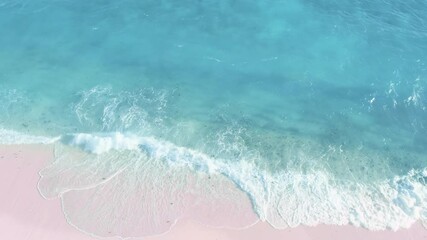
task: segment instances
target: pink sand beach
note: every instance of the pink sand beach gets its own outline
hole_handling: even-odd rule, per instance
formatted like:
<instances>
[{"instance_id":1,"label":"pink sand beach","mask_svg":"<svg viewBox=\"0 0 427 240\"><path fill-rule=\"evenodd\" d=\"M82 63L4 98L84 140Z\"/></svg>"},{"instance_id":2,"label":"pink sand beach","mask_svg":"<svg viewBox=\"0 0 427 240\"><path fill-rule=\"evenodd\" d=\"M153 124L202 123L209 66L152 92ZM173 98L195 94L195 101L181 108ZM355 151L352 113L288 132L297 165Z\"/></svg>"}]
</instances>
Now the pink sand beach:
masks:
<instances>
[{"instance_id":1,"label":"pink sand beach","mask_svg":"<svg viewBox=\"0 0 427 240\"><path fill-rule=\"evenodd\" d=\"M0 191L1 195L0 202L0 239L29 240L85 240L96 239L76 229L67 223L63 215L59 199L49 200L42 198L37 189L37 183L39 179L39 172L47 162L53 159L53 146L43 145L7 146L3 145L0 148ZM176 223L169 232L161 235L143 238L151 240L187 240L191 239L216 240L250 240L267 239L272 240L287 239L310 240L308 239L324 240L328 239L365 240L373 239L378 240L382 239L387 240L416 240L427 239L427 230L420 224L416 224L409 229L403 229L396 232L390 231L382 231L374 232L351 226L333 226L301 227L278 230L274 229L266 223L261 222L242 230L235 230L220 228L212 228L199 224L190 214Z\"/></svg>"}]
</instances>

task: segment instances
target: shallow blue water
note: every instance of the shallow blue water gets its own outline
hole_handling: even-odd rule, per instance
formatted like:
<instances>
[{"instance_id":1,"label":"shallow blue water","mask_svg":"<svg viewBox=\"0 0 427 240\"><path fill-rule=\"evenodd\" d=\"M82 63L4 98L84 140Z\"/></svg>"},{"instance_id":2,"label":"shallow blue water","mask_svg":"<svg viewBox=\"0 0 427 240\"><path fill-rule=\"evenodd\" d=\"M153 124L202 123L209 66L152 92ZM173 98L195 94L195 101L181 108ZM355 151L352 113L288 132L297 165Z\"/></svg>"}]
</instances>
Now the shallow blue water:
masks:
<instances>
[{"instance_id":1,"label":"shallow blue water","mask_svg":"<svg viewBox=\"0 0 427 240\"><path fill-rule=\"evenodd\" d=\"M298 0L278 1L212 1L208 0L160 1L72 1L39 0L35 1L0 1L0 127L34 135L55 136L82 132L95 134L117 132L145 137L151 137L202 152L213 158L232 163L251 160L260 170L275 174L297 169L304 174L314 169L328 172L338 181L371 184L407 174L411 169L422 170L427 166L427 100L425 93L427 82L427 3L423 1L325 1Z\"/></svg>"}]
</instances>

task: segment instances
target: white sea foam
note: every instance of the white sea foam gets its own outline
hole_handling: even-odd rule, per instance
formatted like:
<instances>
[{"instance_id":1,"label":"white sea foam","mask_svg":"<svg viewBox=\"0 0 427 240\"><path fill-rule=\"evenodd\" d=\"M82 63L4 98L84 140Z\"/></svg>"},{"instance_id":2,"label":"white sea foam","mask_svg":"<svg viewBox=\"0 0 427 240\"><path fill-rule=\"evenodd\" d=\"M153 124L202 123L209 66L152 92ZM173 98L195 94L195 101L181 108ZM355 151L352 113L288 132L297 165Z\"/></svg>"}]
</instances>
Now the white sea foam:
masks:
<instances>
[{"instance_id":1,"label":"white sea foam","mask_svg":"<svg viewBox=\"0 0 427 240\"><path fill-rule=\"evenodd\" d=\"M140 143L140 138L129 136L125 136L119 133L114 133L106 135L96 135L88 134L80 133L82 134L67 135L62 137L62 141L67 144L73 146L78 147L86 151L91 153L100 154L105 153L111 150L138 150Z\"/></svg>"},{"instance_id":2,"label":"white sea foam","mask_svg":"<svg viewBox=\"0 0 427 240\"><path fill-rule=\"evenodd\" d=\"M413 170L406 175L366 185L355 182L340 182L327 172L318 170L306 173L302 173L296 169L273 173L262 171L249 161L243 160L231 162L224 159L215 159L201 152L183 147L177 146L169 142L149 137L141 137L116 133L106 135L76 134L67 137L65 142L71 145L92 153L103 154L111 150L135 150L143 152L152 158L162 159L173 165L186 166L194 170L208 173L225 175L250 196L256 211L262 220L267 221L277 228L292 227L300 225L315 225L320 223L341 225L349 223L375 230L390 228L395 230L402 227L407 227L419 220L425 221L427 213L427 170Z\"/></svg>"},{"instance_id":3,"label":"white sea foam","mask_svg":"<svg viewBox=\"0 0 427 240\"><path fill-rule=\"evenodd\" d=\"M114 92L111 87L96 86L96 87L80 93L80 101L72 106L80 123L84 125L90 126L94 129L106 131L113 129L125 130L135 126L139 129L146 129L153 125L159 125L164 119L163 112L167 105L167 93L164 91L155 91L150 88L133 91L124 91Z\"/></svg>"},{"instance_id":4,"label":"white sea foam","mask_svg":"<svg viewBox=\"0 0 427 240\"><path fill-rule=\"evenodd\" d=\"M274 174L260 169L246 159L231 162L225 159L215 159L201 152L188 148L177 146L172 143L150 137L142 137L129 134L115 133L89 134L83 133L66 135L59 138L26 135L15 131L0 129L0 144L50 144L59 140L64 144L81 149L92 154L109 154L111 150L121 151L126 150L139 152L153 158L164 160L172 166L184 166L193 170L213 174L222 174L232 181L251 198L255 210L261 219L268 222L276 228L295 227L299 225L315 225L320 223L341 225L350 223L357 226L362 226L372 230L376 230L389 228L394 230L404 227L408 227L419 220L425 223L427 219L427 169L421 170L413 170L404 176L400 176L367 185L351 181L341 182L326 171L315 170L303 173L297 169L289 169Z\"/></svg>"},{"instance_id":5,"label":"white sea foam","mask_svg":"<svg viewBox=\"0 0 427 240\"><path fill-rule=\"evenodd\" d=\"M10 89L6 88L0 84L0 110L1 114L8 116L9 116L10 112L11 109L16 108L19 106L28 106L29 101L26 96L24 92L19 91L15 89Z\"/></svg>"},{"instance_id":6,"label":"white sea foam","mask_svg":"<svg viewBox=\"0 0 427 240\"><path fill-rule=\"evenodd\" d=\"M11 130L0 128L0 144L6 145L21 144L50 144L55 142L60 138L58 137L53 137L35 136Z\"/></svg>"}]
</instances>

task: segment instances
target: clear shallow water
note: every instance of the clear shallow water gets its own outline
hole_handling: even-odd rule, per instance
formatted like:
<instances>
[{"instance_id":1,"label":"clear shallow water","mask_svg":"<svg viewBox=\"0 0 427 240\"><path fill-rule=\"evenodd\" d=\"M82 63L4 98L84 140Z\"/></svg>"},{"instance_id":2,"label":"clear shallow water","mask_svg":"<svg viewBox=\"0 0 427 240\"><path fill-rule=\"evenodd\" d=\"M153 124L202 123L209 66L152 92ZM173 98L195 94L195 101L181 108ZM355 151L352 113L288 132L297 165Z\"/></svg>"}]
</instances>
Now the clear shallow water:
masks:
<instances>
[{"instance_id":1,"label":"clear shallow water","mask_svg":"<svg viewBox=\"0 0 427 240\"><path fill-rule=\"evenodd\" d=\"M61 150L65 145L87 152L89 161L80 164L82 158L59 151L58 160L50 167L41 183L42 194L55 196L64 192L51 189L74 189L77 182L87 182L83 169L98 168L112 176L122 171L119 163L135 163L142 157L151 169L159 168L154 162L168 163L177 176L185 177L175 163L198 174L224 175L248 195L258 216L277 227L322 223L339 224L348 222L374 229L397 228L426 217L427 193L425 182L427 162L427 100L425 96L427 39L427 4L421 1L308 1L300 0L278 1L189 1L0 1L0 98L2 143L51 141L30 136L54 137ZM67 183L54 180L66 169L74 169ZM80 221L75 218L69 221L84 230L90 220ZM130 151L137 155L117 157L114 151ZM78 209L64 207L69 216L78 216ZM144 175L144 172L131 171L128 175ZM118 230L113 234L126 235Z\"/></svg>"}]
</instances>

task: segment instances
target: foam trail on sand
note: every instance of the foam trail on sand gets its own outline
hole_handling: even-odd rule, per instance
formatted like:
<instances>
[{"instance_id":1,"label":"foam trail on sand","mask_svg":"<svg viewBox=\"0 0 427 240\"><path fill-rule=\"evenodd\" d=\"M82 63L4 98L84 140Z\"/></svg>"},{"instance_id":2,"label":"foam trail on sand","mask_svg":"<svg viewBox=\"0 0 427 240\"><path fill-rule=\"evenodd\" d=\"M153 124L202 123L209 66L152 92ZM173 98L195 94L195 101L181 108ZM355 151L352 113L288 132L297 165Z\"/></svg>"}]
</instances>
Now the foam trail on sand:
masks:
<instances>
[{"instance_id":1,"label":"foam trail on sand","mask_svg":"<svg viewBox=\"0 0 427 240\"><path fill-rule=\"evenodd\" d=\"M109 236L104 228L98 226L91 216L109 212L114 215L129 216L126 209L136 209L140 203L141 211L126 221L139 222L136 226L147 226L139 231L132 229L122 231L117 229L112 232L121 236L132 236L163 232L171 226L154 225L145 216L162 216L154 222L175 220L193 209L192 204L185 200L193 197L207 199L209 204L232 200L217 207L224 206L238 199L246 199L245 194L239 195L230 184L230 192L223 192L207 181L205 176L212 176L223 184L230 180L248 195L258 216L277 228L294 227L301 225L333 224L337 225L352 224L374 230L406 228L419 220L425 221L427 194L427 170L412 170L407 175L369 184L362 184L350 181L342 182L326 171L314 170L305 173L295 169L273 173L263 170L246 160L231 162L221 159L215 159L199 151L177 146L169 142L149 137L113 133L109 134L75 134L64 136L57 145L57 160L41 172L42 177L39 186L41 193L48 198L61 196L64 203L64 210L70 222L79 228L103 236ZM110 200L102 210L95 208L98 196ZM172 208L165 202L157 202L152 199L168 199L174 203ZM127 198L123 200L124 196L132 196L132 201ZM88 205L84 210L77 207ZM111 223L110 228L118 227ZM161 209L162 214L155 212ZM237 211L238 215L244 212Z\"/></svg>"},{"instance_id":2,"label":"foam trail on sand","mask_svg":"<svg viewBox=\"0 0 427 240\"><path fill-rule=\"evenodd\" d=\"M99 236L120 236L124 237L143 236L164 233L181 217L189 216L203 223L213 226L222 226L238 228L245 227L254 223L258 218L252 210L251 204L245 193L233 187L232 183L220 175L212 176L192 171L184 167L170 167L167 162L151 157L138 151L125 149L117 150L111 147L109 152L102 151L98 154L81 151L80 149L58 143L55 152L57 159L49 166L40 172L39 190L44 197L49 198L60 196L63 202L64 212L69 223L81 230ZM79 147L83 144L80 140Z\"/></svg>"},{"instance_id":3,"label":"foam trail on sand","mask_svg":"<svg viewBox=\"0 0 427 240\"><path fill-rule=\"evenodd\" d=\"M177 219L192 213L197 213L199 220L208 224L241 227L249 225L257 218L251 213L252 205L261 220L267 221L276 228L293 227L300 225L315 225L320 223L341 225L349 223L375 230L390 228L395 230L402 227L408 227L418 220L425 222L427 214L426 204L427 198L427 169L410 171L407 175L368 184L339 180L326 171L315 170L304 172L294 169L272 173L261 169L246 159L232 162L222 159L215 159L201 152L150 137L142 137L130 134L114 133L86 134L88 133L70 134L55 138L32 136L9 130L1 130L3 144L55 144L55 160L40 172L39 190L45 198L62 197L65 214L70 223L83 231L100 236L137 236L157 234L167 231ZM122 223L115 221L109 221L101 226L94 218L107 213L113 220L118 213L128 223L124 229ZM235 216L244 216L244 224L226 214L221 215L221 221L211 216L218 216L206 208L227 212L230 207L235 210ZM103 199L111 199L101 208L96 207ZM231 221L226 224L222 217L227 217ZM232 183L244 192L236 190ZM134 209L131 214L128 209ZM152 216L158 216L153 221Z\"/></svg>"}]
</instances>

